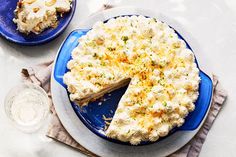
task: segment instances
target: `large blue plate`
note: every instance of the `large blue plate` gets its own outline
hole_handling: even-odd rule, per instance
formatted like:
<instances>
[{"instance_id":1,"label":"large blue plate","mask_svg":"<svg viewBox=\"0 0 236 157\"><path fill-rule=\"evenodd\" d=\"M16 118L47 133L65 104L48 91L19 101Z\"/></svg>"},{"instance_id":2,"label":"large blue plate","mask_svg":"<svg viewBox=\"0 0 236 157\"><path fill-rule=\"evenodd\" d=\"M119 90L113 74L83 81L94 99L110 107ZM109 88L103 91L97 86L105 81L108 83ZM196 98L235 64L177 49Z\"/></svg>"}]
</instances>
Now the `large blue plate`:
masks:
<instances>
[{"instance_id":1,"label":"large blue plate","mask_svg":"<svg viewBox=\"0 0 236 157\"><path fill-rule=\"evenodd\" d=\"M107 100L103 102L101 106L100 100L94 102L90 102L89 105L85 106L81 108L72 101L71 104L73 108L77 115L84 124L93 132L97 135L101 137L110 141L122 144L130 144L123 142L117 140L111 139L105 136L104 128L105 124L103 117L104 114L107 117L113 117L119 101L125 91L127 87L122 88L114 91L109 94L107 94L103 97ZM212 94L212 89L213 85L211 80L209 76L207 76L204 72L200 71L200 76L201 80L199 88L199 96L195 104L195 110L186 117L184 125L178 128L172 129L169 135L157 141L159 141L178 131L189 131L194 130L200 125L206 114L210 105ZM89 31L87 30L75 30L69 35L60 48L59 53L56 59L53 75L54 79L65 88L67 87L63 82L63 76L68 70L66 66L68 61L71 59L71 53L74 48L79 44L78 41L79 38L84 35ZM153 142L148 142L144 141L139 145L145 145ZM176 31L180 38L184 40L182 36ZM188 49L192 48L187 44Z\"/></svg>"},{"instance_id":2,"label":"large blue plate","mask_svg":"<svg viewBox=\"0 0 236 157\"><path fill-rule=\"evenodd\" d=\"M21 45L36 45L46 43L54 39L62 33L66 28L69 24L74 14L76 7L76 0L72 0L72 7L69 13L65 13L61 19L59 16L59 23L57 27L55 28L50 28L37 35L33 34L35 33L30 33L29 35L25 35L16 30L17 28L16 24L12 21L15 15L14 16L14 11L16 7L18 0L0 0L1 7L0 8L0 34L5 38L10 41L17 43Z\"/></svg>"}]
</instances>

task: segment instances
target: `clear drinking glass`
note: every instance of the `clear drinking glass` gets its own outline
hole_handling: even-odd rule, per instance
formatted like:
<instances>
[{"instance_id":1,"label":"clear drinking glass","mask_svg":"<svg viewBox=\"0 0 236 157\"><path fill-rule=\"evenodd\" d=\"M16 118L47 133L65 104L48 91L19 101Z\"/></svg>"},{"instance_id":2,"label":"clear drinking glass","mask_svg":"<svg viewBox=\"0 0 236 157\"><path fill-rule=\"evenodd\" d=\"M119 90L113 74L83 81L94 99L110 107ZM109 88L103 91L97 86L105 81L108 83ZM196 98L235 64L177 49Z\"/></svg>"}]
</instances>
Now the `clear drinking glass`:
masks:
<instances>
[{"instance_id":1,"label":"clear drinking glass","mask_svg":"<svg viewBox=\"0 0 236 157\"><path fill-rule=\"evenodd\" d=\"M23 83L11 89L5 98L4 105L5 109L5 113L12 123L15 126L19 129L25 132L31 133L39 129L42 125L48 115L49 111L49 99L46 92L39 86L31 83Z\"/></svg>"}]
</instances>

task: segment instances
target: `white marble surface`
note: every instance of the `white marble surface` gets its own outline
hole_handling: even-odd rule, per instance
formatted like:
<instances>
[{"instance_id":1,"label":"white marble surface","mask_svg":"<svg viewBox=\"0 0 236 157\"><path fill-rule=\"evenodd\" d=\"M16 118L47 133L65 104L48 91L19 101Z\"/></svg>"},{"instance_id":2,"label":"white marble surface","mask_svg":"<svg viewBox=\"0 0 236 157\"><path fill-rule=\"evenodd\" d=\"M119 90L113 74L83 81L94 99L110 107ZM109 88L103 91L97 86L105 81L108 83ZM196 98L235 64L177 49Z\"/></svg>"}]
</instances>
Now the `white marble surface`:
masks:
<instances>
[{"instance_id":1,"label":"white marble surface","mask_svg":"<svg viewBox=\"0 0 236 157\"><path fill-rule=\"evenodd\" d=\"M224 156L231 157L235 156L236 138L235 134L236 130L236 123L235 125L236 116L235 112L236 108L236 98L234 95L236 92L236 81L233 79L236 78L236 51L234 47L236 43L236 0L158 0L78 0L77 10L72 22L64 33L57 39L45 45L33 47L27 47L19 46L11 43L0 37L0 69L1 75L0 80L1 84L0 93L0 156L7 157L20 157L24 156L33 157L58 157L63 156L78 157L84 155L74 150L45 137L46 126L36 133L30 134L26 134L14 128L9 122L4 112L4 98L9 89L20 82L20 71L22 67L33 65L54 56L59 46L68 33L75 28L83 20L93 12L101 7L101 5L107 1L111 4L118 6L123 6L130 5L160 11L173 18L187 28L196 39L202 48L214 71L219 77L223 85L228 92L229 97L221 113L220 113L207 138L200 155L201 157Z\"/></svg>"}]
</instances>

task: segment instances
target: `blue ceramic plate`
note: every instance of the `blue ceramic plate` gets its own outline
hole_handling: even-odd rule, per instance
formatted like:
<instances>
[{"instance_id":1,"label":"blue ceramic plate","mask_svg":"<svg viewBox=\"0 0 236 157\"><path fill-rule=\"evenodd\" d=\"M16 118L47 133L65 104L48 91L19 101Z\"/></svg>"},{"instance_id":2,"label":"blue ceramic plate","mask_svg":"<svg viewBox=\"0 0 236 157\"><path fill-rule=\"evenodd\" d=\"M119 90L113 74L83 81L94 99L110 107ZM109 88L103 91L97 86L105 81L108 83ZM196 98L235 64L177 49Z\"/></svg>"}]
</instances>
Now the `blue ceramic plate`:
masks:
<instances>
[{"instance_id":1,"label":"blue ceramic plate","mask_svg":"<svg viewBox=\"0 0 236 157\"><path fill-rule=\"evenodd\" d=\"M74 14L76 6L76 0L72 0L72 7L69 13L65 13L62 18L58 17L59 18L59 22L57 27L55 28L50 28L37 35L33 34L35 33L30 33L29 35L25 35L16 30L17 28L16 24L12 21L15 16L14 13L18 0L0 0L1 7L0 8L0 34L5 38L10 41L17 43L21 45L36 45L46 43L54 39L62 33L66 28L69 24Z\"/></svg>"},{"instance_id":2,"label":"blue ceramic plate","mask_svg":"<svg viewBox=\"0 0 236 157\"><path fill-rule=\"evenodd\" d=\"M126 90L127 86L122 88L114 91L109 94L107 94L103 97L107 100L101 103L103 104L99 104L100 100L88 103L90 104L81 108L72 101L71 104L73 108L77 115L80 119L92 132L101 137L107 140L118 143L123 144L130 144L106 137L104 130L105 123L103 119L103 114L107 117L113 117L114 114L120 99ZM212 93L212 82L210 78L204 72L200 71L201 82L199 88L199 95L198 99L195 104L195 110L188 115L185 119L184 125L178 128L174 128L169 135L158 140L157 142L161 140L178 131L191 131L196 129L200 125L206 114L210 105ZM63 76L68 70L66 66L68 61L71 59L71 53L74 48L79 44L78 39L82 36L86 34L89 30L75 30L70 34L62 45L58 55L56 59L54 70L54 74L53 76L56 81L61 84L64 89L66 86L63 82ZM139 145L145 145L153 142L144 141ZM180 38L184 40L182 36L176 31ZM191 49L189 45L187 43L187 48Z\"/></svg>"}]
</instances>

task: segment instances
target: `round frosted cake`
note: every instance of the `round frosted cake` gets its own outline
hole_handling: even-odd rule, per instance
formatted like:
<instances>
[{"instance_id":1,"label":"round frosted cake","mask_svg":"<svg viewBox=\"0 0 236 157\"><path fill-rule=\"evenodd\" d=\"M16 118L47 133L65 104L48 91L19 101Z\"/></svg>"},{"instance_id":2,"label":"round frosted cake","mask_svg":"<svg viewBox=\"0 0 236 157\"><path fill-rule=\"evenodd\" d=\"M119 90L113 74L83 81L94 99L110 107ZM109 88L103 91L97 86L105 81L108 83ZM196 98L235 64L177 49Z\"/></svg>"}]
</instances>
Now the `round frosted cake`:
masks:
<instances>
[{"instance_id":1,"label":"round frosted cake","mask_svg":"<svg viewBox=\"0 0 236 157\"><path fill-rule=\"evenodd\" d=\"M143 16L125 16L111 19L106 22L97 22L90 31L79 39L79 45L72 51L72 58L67 65L69 70L64 76L64 83L67 85L71 100L76 102L81 106L85 105L109 92L124 86L128 85L127 89L120 101L111 122L106 131L106 136L115 139L136 145L143 141L155 141L162 137L167 135L171 129L183 125L184 119L195 107L194 103L198 97L198 88L200 80L199 73L193 53L190 49L188 49L185 42L179 38L175 31L166 24L154 18L147 18Z\"/></svg>"}]
</instances>

